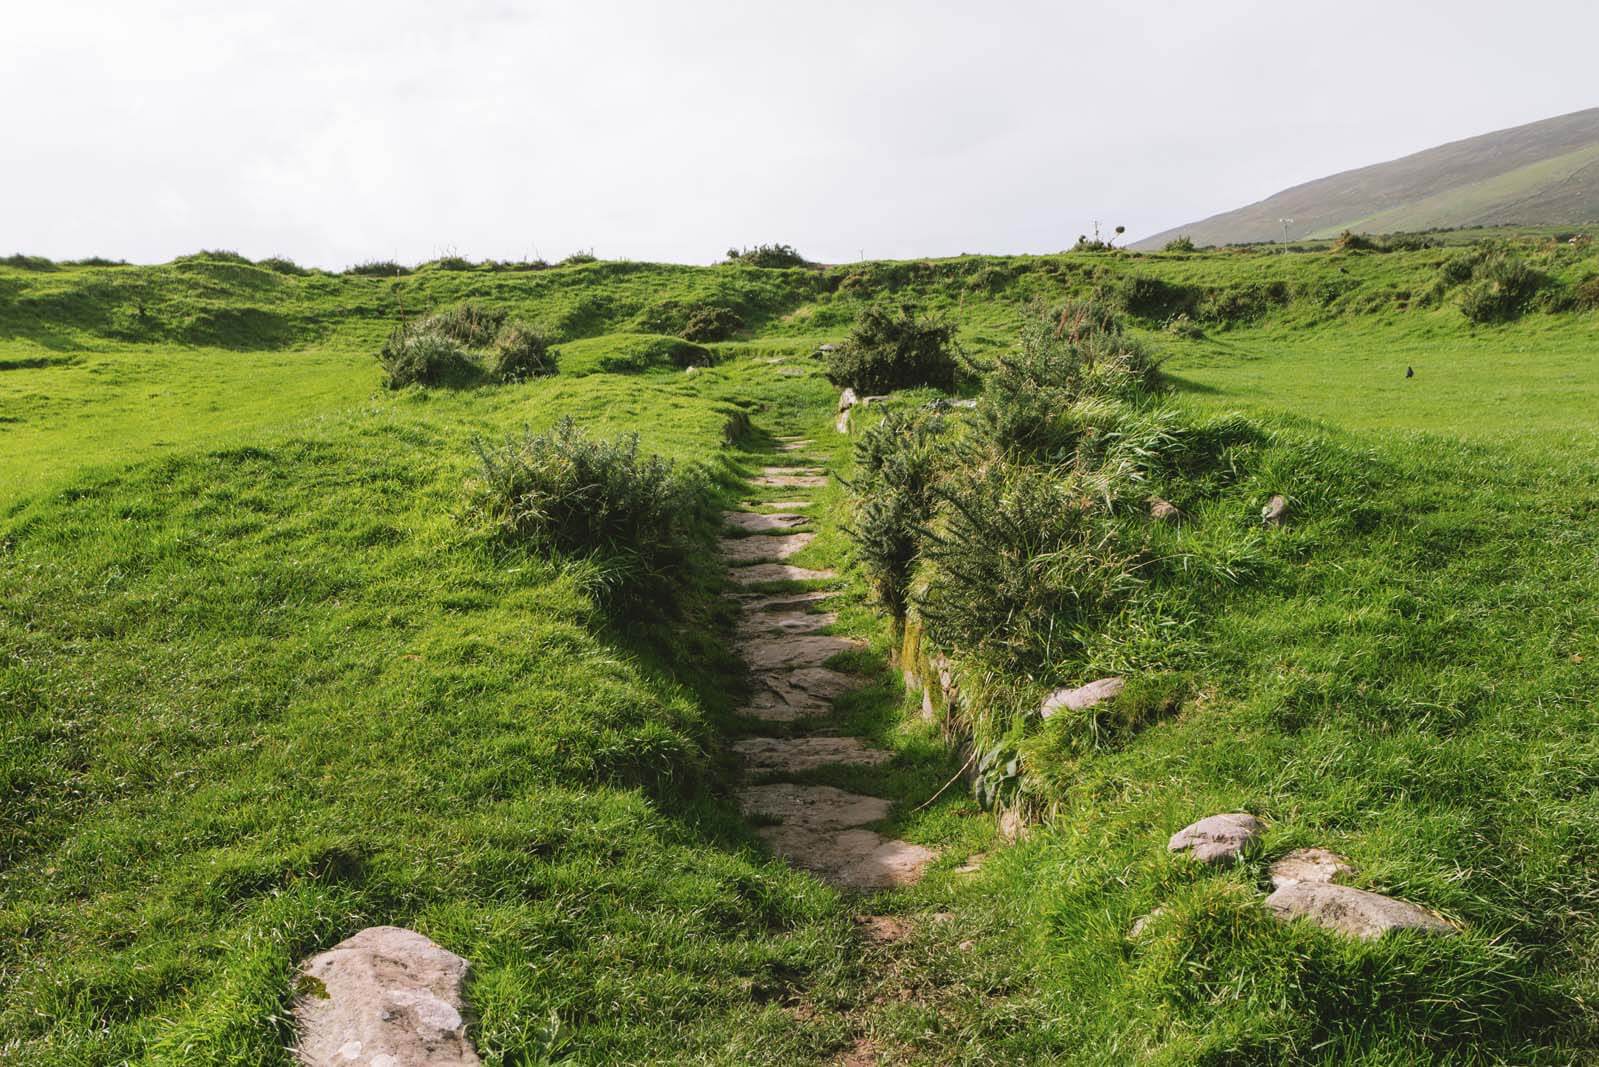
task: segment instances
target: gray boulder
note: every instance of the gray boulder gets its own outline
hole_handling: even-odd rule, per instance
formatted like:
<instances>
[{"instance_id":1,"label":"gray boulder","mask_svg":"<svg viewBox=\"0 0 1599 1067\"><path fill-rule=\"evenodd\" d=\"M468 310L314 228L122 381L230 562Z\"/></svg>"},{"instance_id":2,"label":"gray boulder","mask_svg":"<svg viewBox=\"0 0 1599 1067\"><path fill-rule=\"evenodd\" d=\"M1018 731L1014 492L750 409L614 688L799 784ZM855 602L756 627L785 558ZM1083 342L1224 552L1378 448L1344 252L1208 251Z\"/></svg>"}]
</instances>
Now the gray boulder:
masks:
<instances>
[{"instance_id":1,"label":"gray boulder","mask_svg":"<svg viewBox=\"0 0 1599 1067\"><path fill-rule=\"evenodd\" d=\"M1300 881L1282 885L1265 900L1266 908L1283 921L1305 918L1324 928L1361 940L1376 940L1392 930L1413 930L1437 934L1451 934L1457 931L1455 926L1420 906L1380 894L1337 884Z\"/></svg>"},{"instance_id":2,"label":"gray boulder","mask_svg":"<svg viewBox=\"0 0 1599 1067\"><path fill-rule=\"evenodd\" d=\"M415 931L389 926L367 928L302 964L292 1008L299 1035L294 1053L299 1063L312 1067L462 1067L481 1064L467 1033L466 1009L462 989L469 963Z\"/></svg>"},{"instance_id":3,"label":"gray boulder","mask_svg":"<svg viewBox=\"0 0 1599 1067\"><path fill-rule=\"evenodd\" d=\"M1324 848L1303 848L1291 851L1273 863L1270 868L1270 877L1274 887L1280 888L1286 885L1301 883L1329 884L1341 880L1344 876L1354 873L1355 868L1347 859Z\"/></svg>"},{"instance_id":4,"label":"gray boulder","mask_svg":"<svg viewBox=\"0 0 1599 1067\"><path fill-rule=\"evenodd\" d=\"M1274 527L1281 525L1287 513L1288 503L1285 497L1281 495L1274 495L1262 509L1261 514L1263 525Z\"/></svg>"},{"instance_id":5,"label":"gray boulder","mask_svg":"<svg viewBox=\"0 0 1599 1067\"><path fill-rule=\"evenodd\" d=\"M1196 859L1209 864L1222 865L1236 862L1247 848L1259 838L1265 827L1256 817L1247 813L1225 813L1211 816L1187 826L1172 836L1168 845L1169 851L1176 853L1187 853Z\"/></svg>"},{"instance_id":6,"label":"gray boulder","mask_svg":"<svg viewBox=\"0 0 1599 1067\"><path fill-rule=\"evenodd\" d=\"M1077 688L1059 689L1052 693L1045 699L1040 708L1041 717L1048 719L1061 710L1082 710L1119 696L1124 687L1124 679L1120 677L1109 677L1091 682Z\"/></svg>"}]
</instances>

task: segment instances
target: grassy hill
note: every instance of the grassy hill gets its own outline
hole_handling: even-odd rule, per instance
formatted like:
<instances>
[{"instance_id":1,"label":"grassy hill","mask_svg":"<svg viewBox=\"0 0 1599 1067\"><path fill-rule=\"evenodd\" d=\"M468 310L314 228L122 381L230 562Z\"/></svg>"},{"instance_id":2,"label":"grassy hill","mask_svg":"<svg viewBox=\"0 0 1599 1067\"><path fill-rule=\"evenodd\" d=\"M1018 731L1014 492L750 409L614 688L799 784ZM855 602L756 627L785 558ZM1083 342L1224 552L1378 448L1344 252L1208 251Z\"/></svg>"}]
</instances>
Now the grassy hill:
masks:
<instances>
[{"instance_id":1,"label":"grassy hill","mask_svg":"<svg viewBox=\"0 0 1599 1067\"><path fill-rule=\"evenodd\" d=\"M866 1047L887 1062L1566 1064L1599 1056L1599 824L1594 717L1599 704L1599 362L1599 251L1540 239L1500 249L1534 278L1501 316L1472 319L1475 250L988 257L783 270L600 262L535 271L425 268L400 277L294 273L207 255L157 267L0 265L0 1060L22 1064L285 1064L293 964L372 923L412 925L473 962L477 1044L488 1063L828 1063ZM609 611L595 561L507 540L483 508L477 447L574 416L595 436L638 432L643 448L697 474L711 506L732 506L781 433L806 433L846 476L854 461L813 354L871 304L914 301L949 317L975 358L1011 350L1030 306L1093 293L1113 302L1162 354L1180 411L1201 419L1244 413L1261 437L1238 451L1235 494L1206 514L1213 539L1184 542L1196 577L1023 682L1050 685L1106 669L1189 680L1176 707L1096 746L1022 716L1014 738L1039 824L1009 848L964 784L961 724L927 724L886 659L895 640L852 571L838 628L872 643L858 662L878 683L840 708L838 721L897 754L882 768L835 772L834 784L897 799L892 832L943 853L919 886L854 901L771 859L731 803L728 751L740 681L715 572L692 575L677 615L664 620ZM515 384L387 391L374 356L394 323L468 300L503 308L552 331L558 373ZM1360 885L1417 900L1461 924L1459 937L1355 943L1267 918L1257 903L1268 859L1301 844L1333 847L1357 862ZM1165 852L1171 830L1220 810L1254 810L1271 826L1261 854L1229 871L1195 870ZM733 308L744 328L706 346L715 363L689 374L658 354L700 306ZM850 561L848 503L832 490L804 565ZM892 946L870 940L852 920L863 911L899 915L915 933ZM1294 521L1265 538L1255 498L1279 490L1293 497Z\"/></svg>"},{"instance_id":2,"label":"grassy hill","mask_svg":"<svg viewBox=\"0 0 1599 1067\"><path fill-rule=\"evenodd\" d=\"M1579 226L1599 221L1599 107L1446 144L1391 161L1344 172L1287 189L1257 203L1168 230L1135 243L1134 249L1155 250L1182 234L1205 246L1279 241L1284 235L1280 219L1289 218L1288 239L1332 237L1345 229L1360 233L1387 233L1484 226Z\"/></svg>"}]
</instances>

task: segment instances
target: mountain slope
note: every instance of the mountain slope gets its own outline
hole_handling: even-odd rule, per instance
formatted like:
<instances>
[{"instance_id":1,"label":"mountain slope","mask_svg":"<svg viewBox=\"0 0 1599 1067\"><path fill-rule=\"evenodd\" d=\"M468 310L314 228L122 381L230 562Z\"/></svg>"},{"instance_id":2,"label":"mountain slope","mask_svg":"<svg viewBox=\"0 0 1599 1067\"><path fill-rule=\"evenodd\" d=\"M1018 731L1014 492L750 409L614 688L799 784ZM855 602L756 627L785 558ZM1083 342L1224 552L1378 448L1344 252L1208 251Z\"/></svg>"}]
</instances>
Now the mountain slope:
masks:
<instances>
[{"instance_id":1,"label":"mountain slope","mask_svg":"<svg viewBox=\"0 0 1599 1067\"><path fill-rule=\"evenodd\" d=\"M1151 236L1132 245L1134 249L1155 250L1182 233L1201 245L1270 241L1282 238L1281 218L1291 218L1289 238L1324 236L1347 230L1381 232L1475 225L1573 225L1599 220L1599 107L1434 147L1405 157L1345 172L1287 189L1259 202Z\"/></svg>"}]
</instances>

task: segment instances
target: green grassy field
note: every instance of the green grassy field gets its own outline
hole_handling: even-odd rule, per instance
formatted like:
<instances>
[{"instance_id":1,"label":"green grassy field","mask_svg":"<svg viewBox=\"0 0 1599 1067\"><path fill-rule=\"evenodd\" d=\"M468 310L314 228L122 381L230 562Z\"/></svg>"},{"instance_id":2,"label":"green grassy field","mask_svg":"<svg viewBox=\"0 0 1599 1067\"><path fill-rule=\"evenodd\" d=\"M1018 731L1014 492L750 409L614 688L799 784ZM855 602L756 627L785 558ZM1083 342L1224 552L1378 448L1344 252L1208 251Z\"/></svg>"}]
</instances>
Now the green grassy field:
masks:
<instances>
[{"instance_id":1,"label":"green grassy field","mask_svg":"<svg viewBox=\"0 0 1599 1067\"><path fill-rule=\"evenodd\" d=\"M1578 1063L1599 1056L1599 793L1599 527L1597 314L1574 297L1599 264L1585 249L1528 245L1550 286L1517 322L1473 327L1437 276L1449 253L1000 257L794 270L600 263L535 272L422 270L399 279L290 274L204 257L153 267L0 271L0 1059L21 1064L287 1063L289 981L295 961L376 922L413 926L473 961L478 1046L488 1062L824 1063L864 1046L891 1063ZM767 857L727 798L738 676L713 576L699 580L686 624L619 619L602 610L590 565L507 544L477 505L475 446L572 415L594 434L638 432L646 449L703 471L719 504L733 505L780 433L805 432L846 476L850 443L828 432L834 394L809 355L869 302L914 299L951 317L977 358L1008 348L1027 303L1095 290L1116 296L1158 345L1185 409L1249 412L1274 436L1255 481L1290 494L1296 518L1242 581L1203 592L1207 607L1164 620L1158 640L1107 631L1090 663L1196 679L1180 711L1116 745L1084 753L1041 730L1028 743L1051 817L1008 848L960 784L917 811L964 763L886 667L892 638L853 574L839 628L872 642L860 663L878 683L842 702L836 722L897 752L887 770L818 777L896 800L895 831L945 852L918 887L855 902ZM506 308L555 332L561 373L529 384L385 391L373 355L393 321L471 298ZM1359 865L1358 885L1414 898L1463 924L1460 937L1356 944L1266 918L1257 904L1266 861L1290 846L1336 847ZM1216 810L1254 810L1272 827L1260 857L1226 872L1196 871L1165 853L1171 831ZM670 335L695 304L733 307L748 327L691 375L655 357L639 335ZM845 496L835 487L802 565L848 561ZM861 910L904 915L916 932L891 946L865 942L850 919ZM975 876L955 871L975 851L991 855ZM1146 939L1126 932L1159 907Z\"/></svg>"}]
</instances>

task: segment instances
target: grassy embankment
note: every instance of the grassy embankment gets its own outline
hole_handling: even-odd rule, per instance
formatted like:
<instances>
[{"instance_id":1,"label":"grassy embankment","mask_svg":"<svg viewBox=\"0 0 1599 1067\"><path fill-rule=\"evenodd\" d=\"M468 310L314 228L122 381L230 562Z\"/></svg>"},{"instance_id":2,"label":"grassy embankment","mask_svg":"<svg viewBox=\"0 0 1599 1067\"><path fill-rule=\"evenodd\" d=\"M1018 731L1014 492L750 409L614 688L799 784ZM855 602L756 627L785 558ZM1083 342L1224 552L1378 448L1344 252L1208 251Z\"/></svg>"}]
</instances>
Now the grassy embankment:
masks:
<instances>
[{"instance_id":1,"label":"grassy embankment","mask_svg":"<svg viewBox=\"0 0 1599 1067\"><path fill-rule=\"evenodd\" d=\"M431 270L398 279L290 275L206 260L159 267L0 272L0 540L6 799L0 893L0 1041L18 1062L270 1062L288 1036L282 1016L292 961L371 922L413 924L475 961L483 1051L504 1063L565 1048L584 1060L783 1062L825 1057L865 1031L889 1054L954 1059L1415 1062L1431 1057L1562 1063L1593 1049L1593 994L1595 610L1592 312L1534 313L1511 325L1471 327L1433 284L1441 251L1386 255L1065 257L864 265L821 272L596 264L528 274ZM950 873L989 833L957 794L902 820L904 832L949 849L938 874L883 906L955 915L864 966L839 899L760 856L718 793L730 667L712 636L620 625L598 610L582 564L542 559L503 542L472 507L473 443L574 414L599 431L638 429L650 449L706 468L727 500L764 441L722 444L736 405L763 431L822 430L830 395L802 354L841 333L865 300L915 297L952 315L976 353L1006 348L1027 300L1122 285L1133 274L1196 290L1197 337L1162 332L1186 406L1261 412L1304 465L1252 473L1294 497L1296 518L1244 584L1217 592L1207 611L1170 620L1164 648L1130 657L1111 630L1080 667L1181 672L1198 683L1182 709L1105 750L1060 752L1044 777L1055 819L969 878ZM1264 919L1254 905L1262 865L1197 875L1164 856L1165 834L1206 812L1243 808L1272 821L1265 857L1302 843L1338 847L1361 866L1360 884L1407 895L1464 922L1463 938L1357 946ZM547 324L567 344L557 378L467 391L383 393L371 355L394 319L471 297ZM925 730L903 723L888 682L846 702L840 720L902 750L889 775L835 777L867 792L926 797L954 769ZM603 372L641 347L606 335L671 334L684 305L734 306L750 327L710 371ZM1549 273L1573 290L1592 272L1591 259L1552 252ZM813 560L843 552L837 496ZM875 637L878 665L887 640L869 611L852 609L843 625ZM1163 907L1147 943L1126 940L1133 918Z\"/></svg>"}]
</instances>

